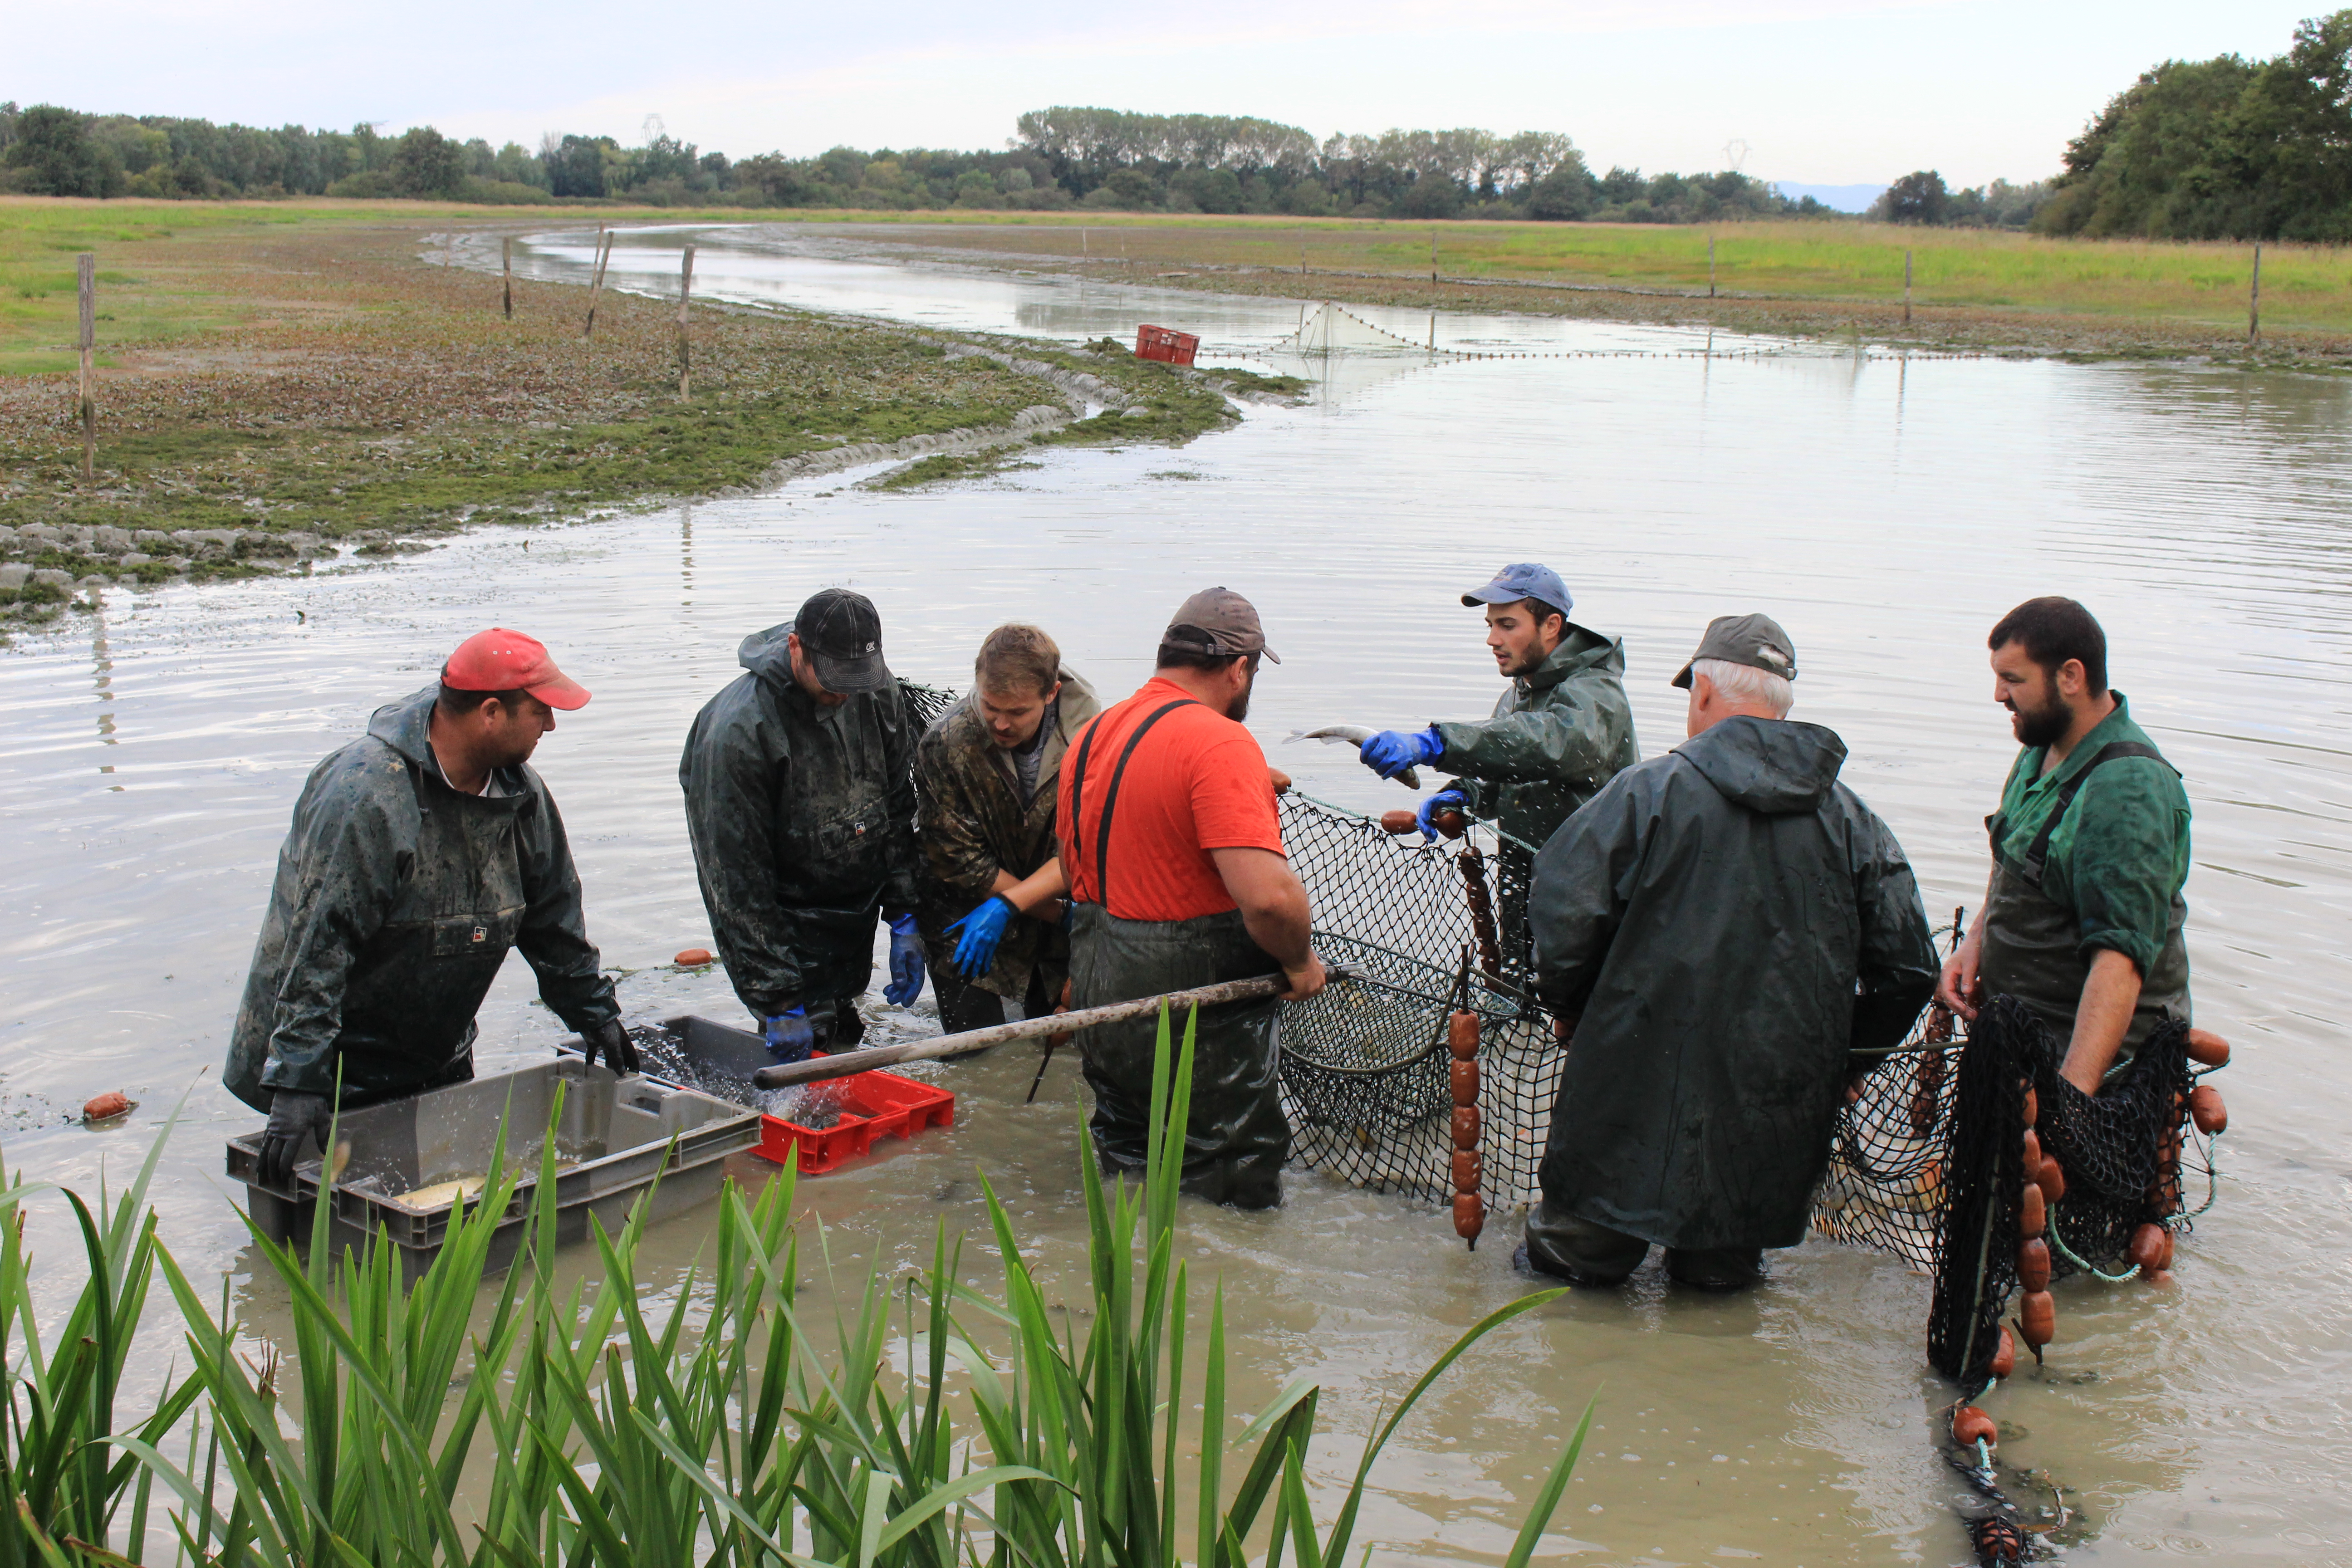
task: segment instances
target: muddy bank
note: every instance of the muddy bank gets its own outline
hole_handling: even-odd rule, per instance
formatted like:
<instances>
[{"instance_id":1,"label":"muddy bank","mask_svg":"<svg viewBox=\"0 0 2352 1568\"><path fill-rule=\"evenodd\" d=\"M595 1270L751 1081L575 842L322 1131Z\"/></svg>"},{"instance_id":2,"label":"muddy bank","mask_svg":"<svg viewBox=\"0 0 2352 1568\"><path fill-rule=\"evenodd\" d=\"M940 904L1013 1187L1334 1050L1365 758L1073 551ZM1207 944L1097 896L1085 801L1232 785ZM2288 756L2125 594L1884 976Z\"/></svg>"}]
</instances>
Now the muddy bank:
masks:
<instances>
[{"instance_id":1,"label":"muddy bank","mask_svg":"<svg viewBox=\"0 0 2352 1568\"><path fill-rule=\"evenodd\" d=\"M192 242L189 269L233 275L276 301L258 320L116 353L101 379L95 474L84 479L70 377L48 374L0 383L0 628L53 618L83 590L117 583L149 585L306 571L315 560L400 553L470 525L565 519L663 500L751 493L796 476L897 460L930 465L898 484L974 471L980 454L1025 442L1181 442L1238 418L1225 382L1110 352L1076 354L1032 343L949 339L885 323L733 306L696 306L690 321L691 396L679 397L676 304L605 289L589 337L583 288L519 279L508 318L499 280L419 256L422 229L377 228Z\"/></svg>"}]
</instances>

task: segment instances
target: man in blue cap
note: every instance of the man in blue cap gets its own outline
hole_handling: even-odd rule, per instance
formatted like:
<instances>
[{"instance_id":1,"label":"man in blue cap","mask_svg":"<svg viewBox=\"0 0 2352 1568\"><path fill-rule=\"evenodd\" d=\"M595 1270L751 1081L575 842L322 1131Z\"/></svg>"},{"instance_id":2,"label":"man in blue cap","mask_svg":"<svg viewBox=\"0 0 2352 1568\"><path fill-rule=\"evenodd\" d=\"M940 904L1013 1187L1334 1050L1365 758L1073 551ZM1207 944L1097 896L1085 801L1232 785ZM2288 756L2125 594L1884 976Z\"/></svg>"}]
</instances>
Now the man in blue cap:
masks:
<instances>
[{"instance_id":1,"label":"man in blue cap","mask_svg":"<svg viewBox=\"0 0 2352 1568\"><path fill-rule=\"evenodd\" d=\"M1506 565L1491 582L1461 596L1464 606L1484 608L1487 645L1509 686L1488 720L1438 722L1419 732L1383 731L1362 743L1361 761L1385 779L1423 764L1457 775L1449 785L1424 800L1418 815L1424 833L1433 833L1433 816L1450 807L1494 820L1507 836L1499 859L1507 957L1517 967L1526 960L1525 900L1533 854L1569 816L1640 756L1623 683L1622 640L1605 637L1568 620L1573 598L1558 574L1540 563Z\"/></svg>"}]
</instances>

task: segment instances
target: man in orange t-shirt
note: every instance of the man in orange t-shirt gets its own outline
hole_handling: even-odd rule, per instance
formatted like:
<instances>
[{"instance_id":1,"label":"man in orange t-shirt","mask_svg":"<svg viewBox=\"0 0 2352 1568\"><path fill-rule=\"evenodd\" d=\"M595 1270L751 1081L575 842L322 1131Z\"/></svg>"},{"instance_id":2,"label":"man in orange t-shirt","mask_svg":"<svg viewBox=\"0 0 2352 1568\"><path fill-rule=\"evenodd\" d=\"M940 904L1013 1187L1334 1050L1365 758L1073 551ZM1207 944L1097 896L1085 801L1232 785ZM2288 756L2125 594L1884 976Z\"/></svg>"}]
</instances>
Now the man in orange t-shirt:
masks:
<instances>
[{"instance_id":1,"label":"man in orange t-shirt","mask_svg":"<svg viewBox=\"0 0 2352 1568\"><path fill-rule=\"evenodd\" d=\"M1311 943L1307 896L1285 858L1269 773L1262 750L1242 723L1261 658L1274 659L1253 606L1222 586L1188 598L1162 636L1153 680L1097 717L1075 739L1060 781L1056 837L1073 904L1072 1006L1081 1008L1278 972L1288 981L1283 997L1204 1008L1199 1016L1182 1188L1212 1201L1253 1208L1277 1205L1290 1131L1278 1098L1278 1002L1315 994L1326 978ZM1106 1172L1143 1170L1158 1023L1147 1019L1095 1027L1080 1036L1095 1107L1090 1125Z\"/></svg>"}]
</instances>

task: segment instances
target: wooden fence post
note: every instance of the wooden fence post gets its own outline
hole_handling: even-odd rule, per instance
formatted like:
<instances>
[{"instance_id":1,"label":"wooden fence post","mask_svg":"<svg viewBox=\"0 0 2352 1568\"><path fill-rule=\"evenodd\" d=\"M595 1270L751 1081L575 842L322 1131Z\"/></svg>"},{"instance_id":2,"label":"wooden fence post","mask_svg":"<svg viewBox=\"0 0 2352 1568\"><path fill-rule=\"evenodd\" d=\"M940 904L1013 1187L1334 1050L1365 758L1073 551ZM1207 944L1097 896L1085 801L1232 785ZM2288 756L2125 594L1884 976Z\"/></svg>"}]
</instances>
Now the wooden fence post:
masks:
<instances>
[{"instance_id":1,"label":"wooden fence post","mask_svg":"<svg viewBox=\"0 0 2352 1568\"><path fill-rule=\"evenodd\" d=\"M1708 237L1709 298L1714 300L1717 296L1717 238L1711 232Z\"/></svg>"},{"instance_id":2,"label":"wooden fence post","mask_svg":"<svg viewBox=\"0 0 2352 1568\"><path fill-rule=\"evenodd\" d=\"M592 339L598 300L609 259L612 243L604 223L600 222L599 226L595 261L593 271L590 299L583 336Z\"/></svg>"},{"instance_id":3,"label":"wooden fence post","mask_svg":"<svg viewBox=\"0 0 2352 1568\"><path fill-rule=\"evenodd\" d=\"M696 247L689 243L684 247L681 276L681 289L677 316L677 337L679 369L679 398L686 401L690 396L690 348L688 331L689 314L689 300Z\"/></svg>"},{"instance_id":4,"label":"wooden fence post","mask_svg":"<svg viewBox=\"0 0 2352 1568\"><path fill-rule=\"evenodd\" d=\"M2250 347L2259 347L2259 311L2262 247L2259 238L2254 244L2250 300L2250 310L2248 341Z\"/></svg>"},{"instance_id":5,"label":"wooden fence post","mask_svg":"<svg viewBox=\"0 0 2352 1568\"><path fill-rule=\"evenodd\" d=\"M502 237L503 306L504 319L510 321L513 313L512 298L511 237Z\"/></svg>"},{"instance_id":6,"label":"wooden fence post","mask_svg":"<svg viewBox=\"0 0 2352 1568\"><path fill-rule=\"evenodd\" d=\"M1908 326L1912 321L1913 262L1913 251L1906 247L1904 294L1904 323Z\"/></svg>"},{"instance_id":7,"label":"wooden fence post","mask_svg":"<svg viewBox=\"0 0 2352 1568\"><path fill-rule=\"evenodd\" d=\"M80 253L77 258L78 287L79 411L83 440L83 470L85 480L94 479L94 388L95 253Z\"/></svg>"},{"instance_id":8,"label":"wooden fence post","mask_svg":"<svg viewBox=\"0 0 2352 1568\"><path fill-rule=\"evenodd\" d=\"M1431 279L1433 287L1436 286L1439 279L1437 244L1437 229L1433 226L1431 231Z\"/></svg>"}]
</instances>

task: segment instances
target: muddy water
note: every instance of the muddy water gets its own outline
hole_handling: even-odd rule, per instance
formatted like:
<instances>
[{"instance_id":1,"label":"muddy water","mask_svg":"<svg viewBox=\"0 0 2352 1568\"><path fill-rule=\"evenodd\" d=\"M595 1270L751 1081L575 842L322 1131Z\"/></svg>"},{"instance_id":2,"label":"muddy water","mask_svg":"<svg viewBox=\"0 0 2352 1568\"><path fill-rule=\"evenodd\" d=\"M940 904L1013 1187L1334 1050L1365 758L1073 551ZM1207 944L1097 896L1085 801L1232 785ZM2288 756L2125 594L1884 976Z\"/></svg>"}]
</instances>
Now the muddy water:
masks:
<instances>
[{"instance_id":1,"label":"muddy water","mask_svg":"<svg viewBox=\"0 0 2352 1568\"><path fill-rule=\"evenodd\" d=\"M1838 728L1852 750L1847 776L1903 837L1938 912L1980 897L1981 827L2012 751L1984 674L1983 630L2030 593L2076 594L2106 623L2117 685L2187 778L2198 816L2190 932L2200 1020L2236 1039L2223 1200L2186 1246L2174 1288L2064 1286L2052 1367L1996 1394L2005 1460L2044 1468L2087 1517L2074 1558L2350 1563L2352 1159L2341 1025L2352 870L2352 744L2347 742L2352 392L2333 382L2168 370L1802 355L1760 360L1537 360L1369 366L1307 407L1266 410L1185 450L1060 451L996 482L931 494L862 493L837 475L771 496L457 542L415 562L331 567L307 580L107 595L104 610L0 657L0 1087L9 1166L86 1187L140 1152L185 1090L159 1195L166 1237L193 1272L227 1271L257 1320L274 1316L218 1175L223 1135L253 1121L215 1079L275 850L304 773L383 701L418 688L459 637L494 620L543 636L597 697L541 750L587 882L592 923L632 1017L733 1011L722 981L658 968L674 950L707 942L674 783L677 749L692 710L734 673L734 644L824 584L851 583L877 599L897 668L953 683L989 626L1038 619L1108 695L1141 679L1159 618L1192 588L1223 581L1254 596L1286 661L1261 679L1253 728L1315 794L1374 808L1403 800L1332 749L1280 745L1289 730L1338 720L1398 725L1485 710L1497 687L1458 593L1508 559L1548 559L1574 587L1578 620L1624 636L1644 751L1679 737L1680 703L1665 683L1713 614L1769 609L1800 644L1801 716ZM1948 1563L1966 1558L1929 1428L1944 1393L1921 1363L1927 1283L1876 1256L1815 1243L1776 1257L1769 1284L1727 1301L1669 1291L1652 1268L1622 1295L1567 1299L1515 1325L1459 1368L1391 1451L1367 1533L1383 1562L1497 1557L1577 1413L1598 1394L1600 1430L1553 1528L1558 1554L1604 1563ZM1233 1339L1260 1395L1295 1373L1322 1380L1337 1429L1318 1465L1338 1485L1366 1421L1463 1327L1518 1291L1505 1226L1467 1254L1440 1217L1303 1176L1276 1214L1187 1210L1187 1246L1238 1304ZM933 1073L960 1095L956 1124L805 1186L837 1249L900 1265L926 1258L935 1224L978 1232L976 1168L999 1184L1052 1269L1075 1263L1078 1082L1057 1062L1036 1107L1019 1104L1036 1058L1020 1047ZM1102 285L881 268L701 237L697 290L819 305L830 277L874 314L1080 339L1155 320L1260 349L1296 325L1297 303L1124 298ZM511 964L482 1016L484 1067L532 1059L558 1032ZM1674 333L1495 320L1441 321L1441 342L1689 348ZM90 1092L119 1086L143 1102L128 1129L92 1134L62 1121ZM661 1267L681 1275L708 1240L696 1215L661 1232ZM928 997L907 1014L868 999L884 1033L934 1028ZM49 1214L35 1239L53 1258L69 1238Z\"/></svg>"}]
</instances>

